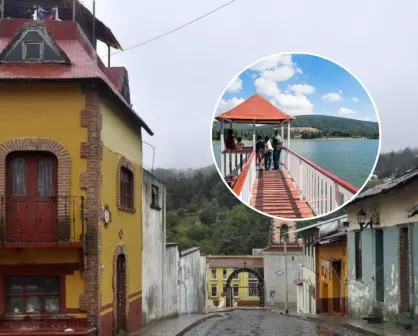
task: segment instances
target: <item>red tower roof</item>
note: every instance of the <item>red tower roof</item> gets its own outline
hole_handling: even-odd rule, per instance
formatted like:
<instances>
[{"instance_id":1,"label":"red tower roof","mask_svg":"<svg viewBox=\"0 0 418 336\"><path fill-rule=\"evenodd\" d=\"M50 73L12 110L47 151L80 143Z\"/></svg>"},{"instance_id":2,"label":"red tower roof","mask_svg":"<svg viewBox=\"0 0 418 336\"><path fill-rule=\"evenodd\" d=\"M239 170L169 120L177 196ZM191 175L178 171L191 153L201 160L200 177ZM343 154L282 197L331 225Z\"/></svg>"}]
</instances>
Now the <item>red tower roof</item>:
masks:
<instances>
[{"instance_id":1,"label":"red tower roof","mask_svg":"<svg viewBox=\"0 0 418 336\"><path fill-rule=\"evenodd\" d=\"M234 108L217 116L216 119L220 121L230 121L236 123L244 123L251 124L255 121L255 124L276 124L288 121L294 120L294 117L285 113L261 96L256 94Z\"/></svg>"}]
</instances>

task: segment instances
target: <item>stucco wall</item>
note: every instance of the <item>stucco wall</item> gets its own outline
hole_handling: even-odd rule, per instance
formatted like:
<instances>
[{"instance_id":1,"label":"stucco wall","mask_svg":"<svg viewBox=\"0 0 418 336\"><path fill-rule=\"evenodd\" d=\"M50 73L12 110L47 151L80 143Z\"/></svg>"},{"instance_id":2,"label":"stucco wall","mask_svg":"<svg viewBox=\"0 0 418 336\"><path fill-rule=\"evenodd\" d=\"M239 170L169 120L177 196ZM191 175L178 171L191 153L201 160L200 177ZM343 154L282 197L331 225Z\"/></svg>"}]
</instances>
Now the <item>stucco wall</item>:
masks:
<instances>
[{"instance_id":1,"label":"stucco wall","mask_svg":"<svg viewBox=\"0 0 418 336\"><path fill-rule=\"evenodd\" d=\"M363 263L362 272L363 280L359 281L355 279L355 237L354 232L347 232L347 247L349 264L348 267L348 315L353 318L356 317L364 317L372 312L374 299L374 283L372 278L374 275L372 271L373 269L372 265L374 265L373 260L374 252L372 249L372 230L364 230L362 233L362 257Z\"/></svg>"},{"instance_id":2,"label":"stucco wall","mask_svg":"<svg viewBox=\"0 0 418 336\"><path fill-rule=\"evenodd\" d=\"M162 302L163 310L161 317L166 317L175 316L179 314L178 305L179 300L178 279L178 268L180 255L179 254L178 245L168 245L166 249L164 267L163 296L159 298Z\"/></svg>"},{"instance_id":3,"label":"stucco wall","mask_svg":"<svg viewBox=\"0 0 418 336\"><path fill-rule=\"evenodd\" d=\"M119 183L118 179L121 160L122 156L131 162L134 176L135 194L140 196L143 189L142 182L142 146L141 133L139 129L133 130L133 126L121 117L116 106L106 99L101 102L102 124L101 138L103 149L103 154L101 170L102 177L101 194L101 205L108 205L111 213L111 222L107 228L101 227L101 260L102 270L101 283L102 303L103 307L113 302L114 298L113 279L114 271L114 256L117 243L125 245L127 253L128 295L131 300L138 300L142 286L142 201L142 197L135 197L134 203L135 211L127 211L119 209L118 204Z\"/></svg>"},{"instance_id":4,"label":"stucco wall","mask_svg":"<svg viewBox=\"0 0 418 336\"><path fill-rule=\"evenodd\" d=\"M179 289L179 314L188 314L192 313L205 312L207 305L207 285L206 258L201 256L199 248L194 248L182 252L180 256L178 281Z\"/></svg>"},{"instance_id":5,"label":"stucco wall","mask_svg":"<svg viewBox=\"0 0 418 336\"><path fill-rule=\"evenodd\" d=\"M360 229L357 223L357 213L360 208L368 209L369 208L378 208L380 215L380 227L388 227L396 224L415 223L417 220L417 216L408 219L408 209L418 204L418 195L416 192L418 185L418 181L413 181L408 185L401 189L395 190L388 194L375 196L360 202L348 206L348 220L350 224L348 230Z\"/></svg>"},{"instance_id":6,"label":"stucco wall","mask_svg":"<svg viewBox=\"0 0 418 336\"><path fill-rule=\"evenodd\" d=\"M202 313L206 311L207 299L207 274L206 257L202 257L199 248L194 248L180 252L176 244L166 244L166 209L165 205L166 193L165 185L150 173L144 170L143 177L143 249L142 254L143 265L142 282L143 286L142 307L142 322L146 324L152 321L181 314L196 313ZM161 210L153 209L151 205L151 184L159 186Z\"/></svg>"},{"instance_id":7,"label":"stucco wall","mask_svg":"<svg viewBox=\"0 0 418 336\"><path fill-rule=\"evenodd\" d=\"M265 292L266 305L281 303L285 302L285 281L284 274L279 276L275 273L279 271L285 272L285 257L283 252L273 251L264 251L263 255L264 259L264 270ZM299 268L301 263L303 263L303 252L288 252L287 261L287 265L288 273L287 277L288 281L288 303L296 303L297 299L296 291L296 287L294 283L294 280L299 278ZM273 289L275 292L275 296L272 300L270 297L270 293Z\"/></svg>"},{"instance_id":8,"label":"stucco wall","mask_svg":"<svg viewBox=\"0 0 418 336\"><path fill-rule=\"evenodd\" d=\"M142 267L143 273L143 304L142 317L143 323L148 323L148 321L162 318L164 314L163 300L160 299L164 296L163 280L165 277L166 271L163 266L166 258L168 258L177 265L177 261L175 255L178 251L176 246L172 248L166 253L165 240L166 242L165 231L165 203L161 204L161 210L151 208L151 189L153 184L159 186L160 198L164 202L166 198L166 192L165 185L146 171L144 169L143 176L143 263ZM169 286L176 287L175 280Z\"/></svg>"},{"instance_id":9,"label":"stucco wall","mask_svg":"<svg viewBox=\"0 0 418 336\"><path fill-rule=\"evenodd\" d=\"M67 151L71 161L70 184L70 196L86 196L86 192L80 188L80 174L85 172L87 168L87 161L80 159L80 144L87 141L87 129L80 127L80 113L85 107L86 95L82 93L80 84L75 83L57 84L38 83L34 84L27 83L23 84L0 83L0 113L2 129L0 133L0 144L13 139L36 138L50 139L62 145ZM46 250L38 249L35 254L32 249L3 249L0 254L0 264L25 264L79 262L80 258L75 250L50 249ZM66 275L67 290L65 299L67 308L79 308L79 301L80 295L84 290L84 282L77 271L74 275ZM81 231L81 223L76 216L74 221L75 227L71 226L71 236L76 237Z\"/></svg>"}]
</instances>

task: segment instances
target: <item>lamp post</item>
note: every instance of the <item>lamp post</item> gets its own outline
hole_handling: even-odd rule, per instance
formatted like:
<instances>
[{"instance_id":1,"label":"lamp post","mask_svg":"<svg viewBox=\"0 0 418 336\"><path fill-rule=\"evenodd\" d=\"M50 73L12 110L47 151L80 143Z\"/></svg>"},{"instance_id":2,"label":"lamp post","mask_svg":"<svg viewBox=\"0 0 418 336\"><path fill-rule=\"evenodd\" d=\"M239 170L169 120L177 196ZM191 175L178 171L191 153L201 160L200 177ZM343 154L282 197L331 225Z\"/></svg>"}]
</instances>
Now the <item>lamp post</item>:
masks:
<instances>
[{"instance_id":1,"label":"lamp post","mask_svg":"<svg viewBox=\"0 0 418 336\"><path fill-rule=\"evenodd\" d=\"M285 277L285 313L287 314L289 313L288 306L288 274L287 255L287 240L285 236L287 234L285 233L283 234L282 235L282 241L284 245L284 249L285 265L284 275Z\"/></svg>"},{"instance_id":2,"label":"lamp post","mask_svg":"<svg viewBox=\"0 0 418 336\"><path fill-rule=\"evenodd\" d=\"M357 214L357 221L360 227L360 231L361 231L369 226L372 230L373 227L373 224L371 218L367 223L367 214L363 208L361 208Z\"/></svg>"},{"instance_id":3,"label":"lamp post","mask_svg":"<svg viewBox=\"0 0 418 336\"><path fill-rule=\"evenodd\" d=\"M153 149L153 153L152 166L152 171L154 170L154 166L155 154L155 147L152 145L144 141L142 143L147 145L151 147Z\"/></svg>"}]
</instances>

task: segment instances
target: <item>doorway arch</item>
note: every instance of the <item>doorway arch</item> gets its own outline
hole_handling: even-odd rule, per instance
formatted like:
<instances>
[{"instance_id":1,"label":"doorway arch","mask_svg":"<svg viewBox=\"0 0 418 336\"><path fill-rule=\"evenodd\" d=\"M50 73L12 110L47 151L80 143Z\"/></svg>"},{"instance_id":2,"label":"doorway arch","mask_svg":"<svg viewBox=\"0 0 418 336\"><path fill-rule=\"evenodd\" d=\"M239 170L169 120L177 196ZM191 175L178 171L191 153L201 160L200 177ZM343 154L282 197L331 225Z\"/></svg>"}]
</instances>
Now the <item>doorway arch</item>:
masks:
<instances>
[{"instance_id":1,"label":"doorway arch","mask_svg":"<svg viewBox=\"0 0 418 336\"><path fill-rule=\"evenodd\" d=\"M233 296L233 294L231 288L231 282L241 273L248 273L256 277L258 281L258 289L260 300L260 307L264 307L265 305L264 284L264 280L262 276L255 270L251 268L243 267L244 268L239 268L233 271L229 276L226 283L227 301L226 299L228 307L232 306Z\"/></svg>"}]
</instances>

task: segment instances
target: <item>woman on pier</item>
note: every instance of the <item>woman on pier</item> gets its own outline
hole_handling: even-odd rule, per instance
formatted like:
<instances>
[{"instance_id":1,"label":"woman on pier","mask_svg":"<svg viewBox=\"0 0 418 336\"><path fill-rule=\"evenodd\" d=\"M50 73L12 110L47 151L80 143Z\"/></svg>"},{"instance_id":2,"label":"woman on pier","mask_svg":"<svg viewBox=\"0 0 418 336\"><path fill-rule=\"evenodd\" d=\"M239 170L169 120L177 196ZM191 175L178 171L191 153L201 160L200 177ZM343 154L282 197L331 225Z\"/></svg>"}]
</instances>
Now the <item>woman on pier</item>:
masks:
<instances>
[{"instance_id":1,"label":"woman on pier","mask_svg":"<svg viewBox=\"0 0 418 336\"><path fill-rule=\"evenodd\" d=\"M273 149L270 139L266 136L265 138L263 151L264 157L265 170L270 170L271 164L271 160Z\"/></svg>"}]
</instances>

